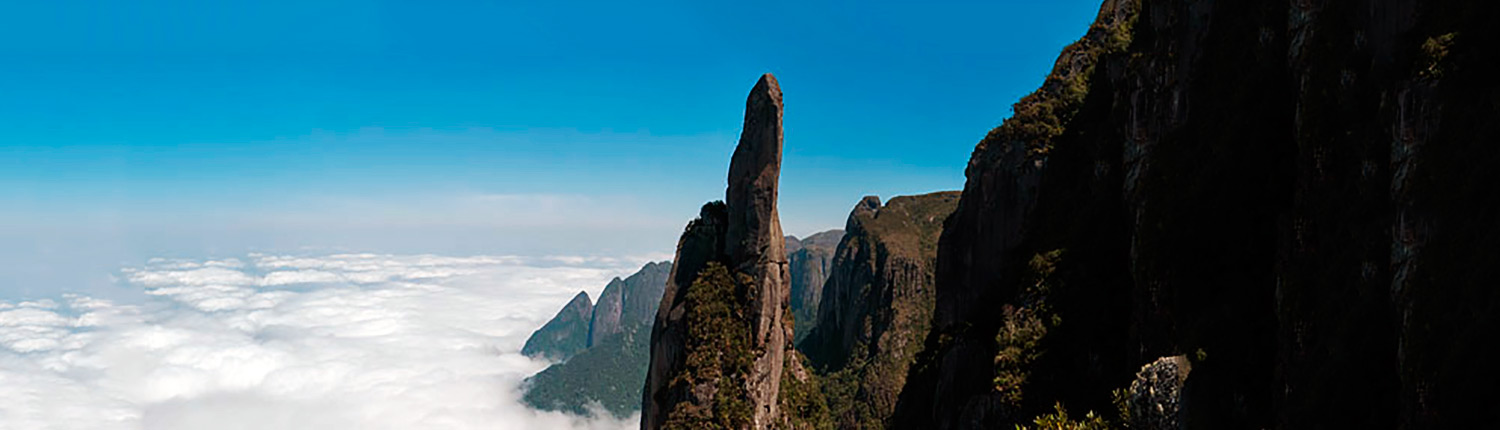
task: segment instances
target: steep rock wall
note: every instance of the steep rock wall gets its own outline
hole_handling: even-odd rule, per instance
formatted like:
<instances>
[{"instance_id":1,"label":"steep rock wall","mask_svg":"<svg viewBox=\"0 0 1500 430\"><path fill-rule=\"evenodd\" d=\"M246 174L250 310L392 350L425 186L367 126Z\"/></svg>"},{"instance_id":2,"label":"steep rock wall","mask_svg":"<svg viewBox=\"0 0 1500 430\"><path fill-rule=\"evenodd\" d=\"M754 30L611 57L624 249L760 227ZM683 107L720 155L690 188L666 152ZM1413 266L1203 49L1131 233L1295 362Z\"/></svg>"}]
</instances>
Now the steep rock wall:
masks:
<instances>
[{"instance_id":1,"label":"steep rock wall","mask_svg":"<svg viewBox=\"0 0 1500 430\"><path fill-rule=\"evenodd\" d=\"M939 242L935 323L897 408L896 423L902 428L990 428L1028 422L1060 401L1073 410L1112 411L1109 391L1129 385L1133 371L1164 356L1185 355L1193 369L1181 389L1181 423L1188 428L1441 428L1486 420L1483 392L1500 380L1485 345L1500 333L1500 291L1490 287L1500 266L1500 227L1489 221L1500 208L1499 146L1500 86L1493 85L1500 50L1486 17L1495 16L1493 2L1370 0L1344 2L1160 1L1108 0L1085 38L1065 50L1042 89L1016 104L1016 114L982 140L970 161L964 193Z\"/></svg>"}]
</instances>

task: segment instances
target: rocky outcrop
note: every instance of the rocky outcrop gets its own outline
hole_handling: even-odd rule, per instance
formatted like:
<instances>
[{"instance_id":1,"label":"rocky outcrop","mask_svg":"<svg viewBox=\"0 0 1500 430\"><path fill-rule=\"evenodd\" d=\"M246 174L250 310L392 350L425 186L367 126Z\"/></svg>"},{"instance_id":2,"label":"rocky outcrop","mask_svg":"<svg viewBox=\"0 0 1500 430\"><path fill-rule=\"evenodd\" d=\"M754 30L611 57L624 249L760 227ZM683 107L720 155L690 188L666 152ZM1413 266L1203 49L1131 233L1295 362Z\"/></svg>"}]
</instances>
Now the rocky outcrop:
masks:
<instances>
[{"instance_id":1,"label":"rocky outcrop","mask_svg":"<svg viewBox=\"0 0 1500 430\"><path fill-rule=\"evenodd\" d=\"M593 307L587 292L580 292L548 322L529 337L521 351L523 355L557 361L566 360L588 347L588 338L590 314Z\"/></svg>"},{"instance_id":2,"label":"rocky outcrop","mask_svg":"<svg viewBox=\"0 0 1500 430\"><path fill-rule=\"evenodd\" d=\"M529 378L523 400L536 409L564 411L581 415L589 413L588 405L597 402L616 417L625 417L639 410L649 357L649 341L651 326L673 266L666 261L647 264L634 274L623 279L616 278L607 285L593 308L586 347L570 357L558 357L553 359L566 361L555 364ZM809 282L802 287L821 289L824 267L814 263L825 254L831 253L843 231L834 230L810 236L805 242L788 235L786 240L792 262L789 269L793 281L792 292L794 305L799 292L798 281ZM796 316L799 310L793 305L792 312Z\"/></svg>"},{"instance_id":3,"label":"rocky outcrop","mask_svg":"<svg viewBox=\"0 0 1500 430\"><path fill-rule=\"evenodd\" d=\"M837 248L819 312L818 324L798 347L825 378L823 382L831 413L840 428L884 428L905 382L908 371L929 329L935 295L932 281L938 239L943 222L957 205L959 192L941 192L915 196L898 196L882 206L878 197L865 197L850 214L846 227L847 234Z\"/></svg>"},{"instance_id":4,"label":"rocky outcrop","mask_svg":"<svg viewBox=\"0 0 1500 430\"><path fill-rule=\"evenodd\" d=\"M844 230L831 230L811 235L805 239L800 240L793 236L787 236L787 250L791 280L791 290L790 307L794 321L794 344L799 343L815 325L824 284L827 279L829 266L835 250L844 234Z\"/></svg>"},{"instance_id":5,"label":"rocky outcrop","mask_svg":"<svg viewBox=\"0 0 1500 430\"><path fill-rule=\"evenodd\" d=\"M1120 152L1066 146L1068 126L1082 116L1109 109L1110 100L1101 100L1092 85L1110 54L1129 48L1139 7L1135 0L1105 0L1095 24L1082 39L1064 49L1042 87L1015 104L1013 117L992 131L977 145L966 169L967 181L957 208L945 224L939 243L935 275L936 299L932 326L892 416L894 427L919 429L1009 428L1050 410L1059 394L1037 393L1051 386L1038 383L1048 375L1030 372L1047 364L1036 351L1049 319L1036 299L1046 277L1029 270L1031 257L1051 250L1027 242L1038 221L1038 199L1042 192L1043 172L1050 171L1058 150L1097 151L1097 171L1075 178L1074 190L1089 192L1074 196L1075 212L1078 229L1066 232L1081 240L1097 232L1092 248L1081 254L1106 253L1112 258L1125 251L1118 228L1120 186L1110 189L1108 181L1118 181L1121 174ZM1087 368L1075 377L1073 391L1095 393L1104 401L1115 383L1123 385L1136 366L1116 348L1128 340L1128 322L1116 319L1112 327L1101 327L1082 343L1081 355L1102 368ZM1128 284L1127 261L1111 261L1117 265L1102 267L1096 281L1115 290L1090 291L1083 304L1129 303ZM1071 409L1104 409L1105 401L1088 403L1062 397ZM1050 331L1056 339L1072 325ZM1097 318L1120 318L1119 311ZM1064 353L1048 353L1045 357L1056 358ZM1091 102L1099 107L1084 109Z\"/></svg>"},{"instance_id":6,"label":"rocky outcrop","mask_svg":"<svg viewBox=\"0 0 1500 430\"><path fill-rule=\"evenodd\" d=\"M626 279L615 278L605 287L593 309L588 335L588 345L592 346L609 337L623 332L626 328L637 325L650 324L654 318L671 266L670 262L651 262Z\"/></svg>"},{"instance_id":7,"label":"rocky outcrop","mask_svg":"<svg viewBox=\"0 0 1500 430\"><path fill-rule=\"evenodd\" d=\"M1127 416L1121 420L1129 423L1128 428L1142 430L1173 430L1181 428L1181 396L1182 388L1191 371L1191 363L1186 356L1164 357L1145 365L1139 370L1122 399Z\"/></svg>"},{"instance_id":8,"label":"rocky outcrop","mask_svg":"<svg viewBox=\"0 0 1500 430\"><path fill-rule=\"evenodd\" d=\"M622 314L622 320L629 324L651 324L654 320L668 278L671 272L672 264L668 261L649 263L637 272L624 280L625 290Z\"/></svg>"},{"instance_id":9,"label":"rocky outcrop","mask_svg":"<svg viewBox=\"0 0 1500 430\"><path fill-rule=\"evenodd\" d=\"M622 320L624 305L625 288L623 280L617 277L611 280L600 294L592 312L588 332L588 345L591 346L614 334L621 332L624 326Z\"/></svg>"},{"instance_id":10,"label":"rocky outcrop","mask_svg":"<svg viewBox=\"0 0 1500 430\"><path fill-rule=\"evenodd\" d=\"M623 279L615 278L606 286L597 303L590 307L586 293L582 293L551 321L532 335L522 353L528 353L556 335L557 327L568 327L568 353L548 355L548 360L561 361L528 378L523 400L530 406L545 410L557 410L586 414L588 404L597 403L616 416L625 417L639 409L640 389L645 377L647 342L653 317L672 266L671 262L649 262L635 273Z\"/></svg>"},{"instance_id":11,"label":"rocky outcrop","mask_svg":"<svg viewBox=\"0 0 1500 430\"><path fill-rule=\"evenodd\" d=\"M747 99L744 128L730 164L725 203L709 203L688 226L678 244L676 264L664 293L651 336L651 358L643 399L642 429L719 427L764 429L783 424L779 398L787 362L801 375L793 356L791 321L787 318L790 289L787 257L777 209L778 187L782 148L782 95L773 75L762 76Z\"/></svg>"},{"instance_id":12,"label":"rocky outcrop","mask_svg":"<svg viewBox=\"0 0 1500 430\"><path fill-rule=\"evenodd\" d=\"M1087 36L1065 50L1042 88L1015 105L1015 115L978 143L968 166L964 193L939 242L934 323L897 407L895 423L904 428L1008 428L1051 410L1059 401L1074 410L1112 411L1110 392L1128 386L1136 370L1160 356L1187 355L1193 370L1181 386L1180 424L1187 428L1445 428L1490 421L1482 394L1500 380L1494 354L1478 347L1500 337L1500 290L1490 287L1500 271L1500 226L1488 219L1500 212L1499 128L1500 88L1491 82L1500 70L1500 48L1487 21L1497 12L1494 2L1380 0L1275 2L1106 0Z\"/></svg>"},{"instance_id":13,"label":"rocky outcrop","mask_svg":"<svg viewBox=\"0 0 1500 430\"><path fill-rule=\"evenodd\" d=\"M747 394L752 405L752 423L754 428L767 428L780 420L778 395L786 352L791 349L792 325L787 312L790 294L790 276L777 207L783 144L782 113L782 93L773 75L767 74L760 79L747 100L745 119L740 140L731 159L726 196L728 221L725 236L725 251L729 266L737 276L748 276L747 318L753 324L751 348L755 351L753 369L747 377Z\"/></svg>"}]
</instances>

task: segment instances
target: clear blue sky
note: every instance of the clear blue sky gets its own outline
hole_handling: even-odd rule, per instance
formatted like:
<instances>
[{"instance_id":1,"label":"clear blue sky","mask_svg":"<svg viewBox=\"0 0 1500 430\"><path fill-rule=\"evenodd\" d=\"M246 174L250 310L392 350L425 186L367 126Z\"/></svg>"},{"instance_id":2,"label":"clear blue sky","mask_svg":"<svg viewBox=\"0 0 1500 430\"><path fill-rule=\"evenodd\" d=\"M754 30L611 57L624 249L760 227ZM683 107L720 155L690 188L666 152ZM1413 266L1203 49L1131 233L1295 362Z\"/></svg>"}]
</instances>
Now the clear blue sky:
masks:
<instances>
[{"instance_id":1,"label":"clear blue sky","mask_svg":"<svg viewBox=\"0 0 1500 430\"><path fill-rule=\"evenodd\" d=\"M758 2L730 7L724 2L533 2L238 2L29 2L10 4L0 22L0 296L109 287L108 271L155 255L204 256L328 249L388 252L575 254L670 253L680 229L702 202L721 197L728 160L738 134L745 95L761 72L776 73L786 95L782 217L788 233L800 235L841 226L850 207L864 194L888 196L962 188L964 166L975 142L1010 113L1010 104L1038 85L1062 47L1083 34L1097 9L1099 0L1003 1L963 2Z\"/></svg>"}]
</instances>

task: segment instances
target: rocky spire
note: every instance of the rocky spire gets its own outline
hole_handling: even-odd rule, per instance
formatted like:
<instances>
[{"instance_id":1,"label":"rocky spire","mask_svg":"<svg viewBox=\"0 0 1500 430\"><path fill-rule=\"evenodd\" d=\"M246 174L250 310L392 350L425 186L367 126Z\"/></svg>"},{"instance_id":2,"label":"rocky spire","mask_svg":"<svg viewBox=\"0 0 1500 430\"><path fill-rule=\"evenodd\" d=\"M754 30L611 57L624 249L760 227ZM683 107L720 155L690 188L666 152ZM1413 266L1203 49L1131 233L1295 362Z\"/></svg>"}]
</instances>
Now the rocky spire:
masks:
<instances>
[{"instance_id":1,"label":"rocky spire","mask_svg":"<svg viewBox=\"0 0 1500 430\"><path fill-rule=\"evenodd\" d=\"M782 94L774 75L764 74L747 98L744 126L730 165L726 195L728 222L726 237L726 252L737 272L749 275L754 281L748 305L755 329L752 346L758 352L747 392L756 408L752 416L756 428L766 428L778 414L777 399L785 351L790 346L791 328L784 319L790 296L790 278L783 234L777 209L778 189L783 146L782 111Z\"/></svg>"},{"instance_id":2,"label":"rocky spire","mask_svg":"<svg viewBox=\"0 0 1500 430\"><path fill-rule=\"evenodd\" d=\"M744 269L751 265L772 261L785 262L784 240L777 210L778 187L783 145L782 114L782 95L774 75L764 74L747 98L744 124L740 140L733 155L727 180L726 201L729 218L726 246L729 257L739 265L736 269Z\"/></svg>"},{"instance_id":3,"label":"rocky spire","mask_svg":"<svg viewBox=\"0 0 1500 430\"><path fill-rule=\"evenodd\" d=\"M791 349L792 329L786 318L790 292L787 253L777 210L778 187L782 148L782 99L779 87L773 75L763 75L747 99L743 132L730 164L725 204L706 204L699 218L690 223L679 242L675 268L668 282L652 333L652 356L644 392L642 429L655 429L678 424L690 426L712 422L756 429L774 427L781 419L777 403L786 355ZM705 336L737 346L699 345L693 340ZM709 276L710 271L722 266L729 276ZM721 390L730 390L734 395L715 396ZM731 396L729 406L716 403ZM724 312L724 304L733 311Z\"/></svg>"}]
</instances>

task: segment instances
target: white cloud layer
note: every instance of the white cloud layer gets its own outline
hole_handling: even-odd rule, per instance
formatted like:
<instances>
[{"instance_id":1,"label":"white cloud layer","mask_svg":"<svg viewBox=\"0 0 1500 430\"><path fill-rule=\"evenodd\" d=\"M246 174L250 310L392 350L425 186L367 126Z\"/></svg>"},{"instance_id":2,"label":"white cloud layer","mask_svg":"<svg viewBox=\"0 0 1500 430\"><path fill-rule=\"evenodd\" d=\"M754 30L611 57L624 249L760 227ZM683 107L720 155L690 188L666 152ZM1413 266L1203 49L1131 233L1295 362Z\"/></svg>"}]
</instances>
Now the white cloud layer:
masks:
<instances>
[{"instance_id":1,"label":"white cloud layer","mask_svg":"<svg viewBox=\"0 0 1500 430\"><path fill-rule=\"evenodd\" d=\"M526 337L580 289L596 290L612 277L628 274L646 259L398 256L361 254L306 257L251 255L245 260L194 261L157 259L122 272L123 281L145 290L151 299L141 304L123 304L74 294L51 300L0 303L0 429L287 429L634 429L638 419L584 418L531 410L520 404L519 383L548 364L527 359L518 352Z\"/></svg>"}]
</instances>

